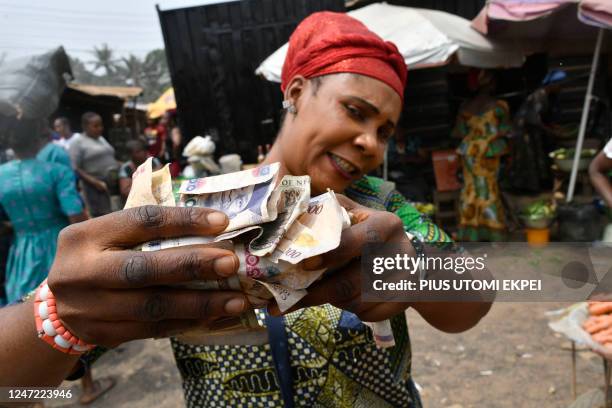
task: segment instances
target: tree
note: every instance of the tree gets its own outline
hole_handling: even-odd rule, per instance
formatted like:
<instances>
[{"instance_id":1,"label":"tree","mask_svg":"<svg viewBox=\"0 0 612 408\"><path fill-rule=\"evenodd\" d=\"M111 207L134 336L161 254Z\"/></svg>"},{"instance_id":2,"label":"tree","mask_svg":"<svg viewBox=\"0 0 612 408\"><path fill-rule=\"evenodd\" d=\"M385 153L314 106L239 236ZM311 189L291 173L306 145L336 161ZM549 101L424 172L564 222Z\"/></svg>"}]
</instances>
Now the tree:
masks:
<instances>
[{"instance_id":1,"label":"tree","mask_svg":"<svg viewBox=\"0 0 612 408\"><path fill-rule=\"evenodd\" d=\"M128 84L132 86L140 86L143 74L143 62L136 56L131 54L126 58L121 58L121 64L117 64L116 69L119 77L123 79L124 83Z\"/></svg>"},{"instance_id":2,"label":"tree","mask_svg":"<svg viewBox=\"0 0 612 408\"><path fill-rule=\"evenodd\" d=\"M100 68L104 69L108 77L112 76L116 67L116 60L112 57L114 57L114 53L112 49L111 50L105 42L100 48L94 47L93 53L95 58L94 65L94 72Z\"/></svg>"},{"instance_id":3,"label":"tree","mask_svg":"<svg viewBox=\"0 0 612 408\"><path fill-rule=\"evenodd\" d=\"M73 74L76 81L87 84L113 86L140 86L144 90L142 98L143 102L154 102L171 84L164 49L151 50L143 59L132 54L122 58L114 58L115 54L105 43L101 47L95 47L92 53L96 56L96 60L91 62L93 69L89 69L85 63L77 58L70 58ZM102 67L102 74L95 74Z\"/></svg>"},{"instance_id":4,"label":"tree","mask_svg":"<svg viewBox=\"0 0 612 408\"><path fill-rule=\"evenodd\" d=\"M96 76L88 70L84 62L79 59L75 57L76 58L69 57L71 67L73 76L76 81L80 83L91 84L97 84Z\"/></svg>"}]
</instances>

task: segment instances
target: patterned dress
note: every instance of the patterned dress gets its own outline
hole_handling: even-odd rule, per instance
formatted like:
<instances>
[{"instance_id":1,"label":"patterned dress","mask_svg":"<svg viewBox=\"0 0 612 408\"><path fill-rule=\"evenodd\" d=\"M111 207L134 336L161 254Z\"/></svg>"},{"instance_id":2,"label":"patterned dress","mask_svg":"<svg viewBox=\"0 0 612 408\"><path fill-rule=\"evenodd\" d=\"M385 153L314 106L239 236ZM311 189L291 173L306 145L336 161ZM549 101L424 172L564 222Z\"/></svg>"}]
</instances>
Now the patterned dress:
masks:
<instances>
[{"instance_id":1,"label":"patterned dress","mask_svg":"<svg viewBox=\"0 0 612 408\"><path fill-rule=\"evenodd\" d=\"M467 112L459 113L454 133L463 135L463 139L457 151L462 161L464 183L461 193L460 204L460 223L457 237L458 241L500 241L504 239L506 227L504 210L501 200L498 179L501 156L507 152L506 134L511 130L509 110L507 103L499 99L492 108L482 114L474 114Z\"/></svg>"},{"instance_id":2,"label":"patterned dress","mask_svg":"<svg viewBox=\"0 0 612 408\"><path fill-rule=\"evenodd\" d=\"M74 183L74 176L71 169L61 164L43 162L36 159L10 161L0 166L0 205L10 221L14 231L14 239L9 252L6 270L6 289L8 302L15 302L37 286L47 276L55 255L57 238L61 229L68 225L68 216L76 215L82 212L83 208Z\"/></svg>"},{"instance_id":3,"label":"patterned dress","mask_svg":"<svg viewBox=\"0 0 612 408\"><path fill-rule=\"evenodd\" d=\"M421 407L420 400L411 377L411 347L406 320L404 314L393 317L392 324L396 345L388 349L378 349L368 328L352 313L338 309L330 305L304 308L285 316L293 378L294 402L296 406L329 408L334 407ZM258 346L193 346L171 339L177 364L183 380L183 385L187 407L282 407L283 403L269 344ZM402 219L406 231L423 242L451 242L450 237L422 215L394 189L394 185L377 178L364 177L344 192L348 197L370 208L394 212ZM258 311L260 323L263 319L263 313Z\"/></svg>"}]
</instances>

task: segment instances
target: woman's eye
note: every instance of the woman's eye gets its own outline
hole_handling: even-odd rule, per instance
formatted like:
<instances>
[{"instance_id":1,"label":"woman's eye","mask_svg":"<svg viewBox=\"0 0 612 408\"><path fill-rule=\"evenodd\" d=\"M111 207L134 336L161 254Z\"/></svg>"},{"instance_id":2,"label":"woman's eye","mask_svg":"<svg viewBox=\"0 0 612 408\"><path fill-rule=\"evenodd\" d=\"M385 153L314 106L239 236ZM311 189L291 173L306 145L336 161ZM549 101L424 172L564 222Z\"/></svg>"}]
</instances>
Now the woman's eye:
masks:
<instances>
[{"instance_id":1,"label":"woman's eye","mask_svg":"<svg viewBox=\"0 0 612 408\"><path fill-rule=\"evenodd\" d=\"M364 117L360 110L354 106L350 105L345 105L344 104L345 108L351 116L359 120L363 120L365 118Z\"/></svg>"},{"instance_id":2,"label":"woman's eye","mask_svg":"<svg viewBox=\"0 0 612 408\"><path fill-rule=\"evenodd\" d=\"M393 136L393 132L388 130L382 129L378 131L378 134L380 139L386 142Z\"/></svg>"}]
</instances>

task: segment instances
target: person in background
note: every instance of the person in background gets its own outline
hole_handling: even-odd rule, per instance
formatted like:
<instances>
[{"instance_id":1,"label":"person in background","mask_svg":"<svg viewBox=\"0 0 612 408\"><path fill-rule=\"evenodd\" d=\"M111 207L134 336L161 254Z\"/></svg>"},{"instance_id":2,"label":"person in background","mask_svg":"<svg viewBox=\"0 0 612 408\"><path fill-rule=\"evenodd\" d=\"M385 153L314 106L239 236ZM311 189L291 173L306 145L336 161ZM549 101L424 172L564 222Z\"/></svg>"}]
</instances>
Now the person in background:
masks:
<instances>
[{"instance_id":1,"label":"person in background","mask_svg":"<svg viewBox=\"0 0 612 408\"><path fill-rule=\"evenodd\" d=\"M54 120L53 125L53 129L59 138L52 141L66 150L70 149L69 148L71 143L79 137L79 133L72 133L71 126L69 120L65 117L59 117Z\"/></svg>"},{"instance_id":2,"label":"person in background","mask_svg":"<svg viewBox=\"0 0 612 408\"><path fill-rule=\"evenodd\" d=\"M6 266L8 258L9 249L12 241L12 229L8 217L0 205L0 307L4 306L7 302L7 298L5 290ZM0 151L0 165L12 160L8 155L5 149L3 147Z\"/></svg>"},{"instance_id":3,"label":"person in background","mask_svg":"<svg viewBox=\"0 0 612 408\"><path fill-rule=\"evenodd\" d=\"M166 114L159 120L149 118L147 124L148 125L144 130L145 139L146 139L148 147L148 151L151 157L161 158L165 155L166 128L165 123L167 123Z\"/></svg>"},{"instance_id":4,"label":"person in background","mask_svg":"<svg viewBox=\"0 0 612 408\"><path fill-rule=\"evenodd\" d=\"M607 143L602 151L594 158L589 167L589 174L591 182L593 186L601 196L608 208L612 208L612 184L610 183L610 179L608 175L612 169L612 139Z\"/></svg>"},{"instance_id":5,"label":"person in background","mask_svg":"<svg viewBox=\"0 0 612 408\"><path fill-rule=\"evenodd\" d=\"M460 197L460 218L457 239L461 241L500 241L504 239L506 232L505 213L500 194L498 180L501 158L507 151L508 144L506 138L511 128L509 107L506 102L495 98L496 79L492 72L483 70L470 71L469 86L477 94L461 106L453 133L453 137L463 138L457 150L461 160L464 182Z\"/></svg>"},{"instance_id":6,"label":"person in background","mask_svg":"<svg viewBox=\"0 0 612 408\"><path fill-rule=\"evenodd\" d=\"M178 177L181 173L183 168L186 166L187 162L186 158L182 154L183 143L181 129L177 126L172 128L170 133L170 137L168 141L167 154L167 159L170 164L170 170L172 177Z\"/></svg>"},{"instance_id":7,"label":"person in background","mask_svg":"<svg viewBox=\"0 0 612 408\"><path fill-rule=\"evenodd\" d=\"M9 250L11 246L12 238L12 228L8 217L0 205L0 307L1 307L7 304L7 297L5 288L6 278L6 267L8 259Z\"/></svg>"},{"instance_id":8,"label":"person in background","mask_svg":"<svg viewBox=\"0 0 612 408\"><path fill-rule=\"evenodd\" d=\"M13 230L9 221L8 217L0 205L0 308L6 304L6 291L4 290L4 286L6 278L6 262L8 259L8 254L13 235ZM8 149L2 148L0 150L0 165L10 161L14 159L14 153L11 149L11 154L9 155Z\"/></svg>"},{"instance_id":9,"label":"person in background","mask_svg":"<svg viewBox=\"0 0 612 408\"><path fill-rule=\"evenodd\" d=\"M45 129L44 132L45 136L48 141L39 151L36 156L37 159L41 161L46 162L61 164L70 168L72 173L72 165L70 157L66 149L56 142L56 140L50 140L50 137L47 135L50 133L50 129Z\"/></svg>"},{"instance_id":10,"label":"person in background","mask_svg":"<svg viewBox=\"0 0 612 408\"><path fill-rule=\"evenodd\" d=\"M131 160L121 165L118 175L119 179L119 187L122 198L125 202L131 189L132 183L132 176L136 169L150 157L147 148L146 142L142 139L130 140L126 145L127 149L130 154ZM161 163L158 158L153 157L153 170L157 170L161 167Z\"/></svg>"},{"instance_id":11,"label":"person in background","mask_svg":"<svg viewBox=\"0 0 612 408\"><path fill-rule=\"evenodd\" d=\"M553 70L546 75L542 82L542 86L527 97L515 115L511 137L512 146L507 181L510 188L528 192L538 193L552 180L550 159L547 154L553 149L552 137L559 131L557 125L561 112L559 100L559 95L562 89L562 84L567 78L567 74L560 70Z\"/></svg>"},{"instance_id":12,"label":"person in background","mask_svg":"<svg viewBox=\"0 0 612 408\"><path fill-rule=\"evenodd\" d=\"M111 212L111 203L107 181L110 172L118 167L114 149L102 135L104 129L102 119L97 113L87 112L82 117L83 134L71 143L69 151L72 164L82 184L82 189L88 209L93 217L104 215Z\"/></svg>"},{"instance_id":13,"label":"person in background","mask_svg":"<svg viewBox=\"0 0 612 408\"><path fill-rule=\"evenodd\" d=\"M16 301L33 289L47 276L55 255L57 238L60 230L69 224L86 220L81 201L75 187L72 170L64 165L42 161L36 158L37 151L45 144L43 120L16 121L9 135L7 143L15 152L17 159L0 166L0 204L7 216L15 237L9 253L6 277L6 289L8 302Z\"/></svg>"}]
</instances>

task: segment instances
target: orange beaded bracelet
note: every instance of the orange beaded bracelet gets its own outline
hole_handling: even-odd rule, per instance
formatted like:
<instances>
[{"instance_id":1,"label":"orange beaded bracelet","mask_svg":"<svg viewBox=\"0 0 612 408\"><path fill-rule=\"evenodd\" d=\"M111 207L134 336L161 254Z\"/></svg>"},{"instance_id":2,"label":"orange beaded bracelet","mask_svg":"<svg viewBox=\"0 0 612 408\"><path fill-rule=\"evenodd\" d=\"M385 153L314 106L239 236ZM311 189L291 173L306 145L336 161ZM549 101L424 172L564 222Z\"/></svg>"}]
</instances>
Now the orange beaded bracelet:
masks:
<instances>
[{"instance_id":1,"label":"orange beaded bracelet","mask_svg":"<svg viewBox=\"0 0 612 408\"><path fill-rule=\"evenodd\" d=\"M95 346L86 343L79 339L66 329L57 315L55 297L49 288L46 279L39 286L35 293L34 312L38 337L56 349L67 354L79 355L91 349Z\"/></svg>"}]
</instances>

